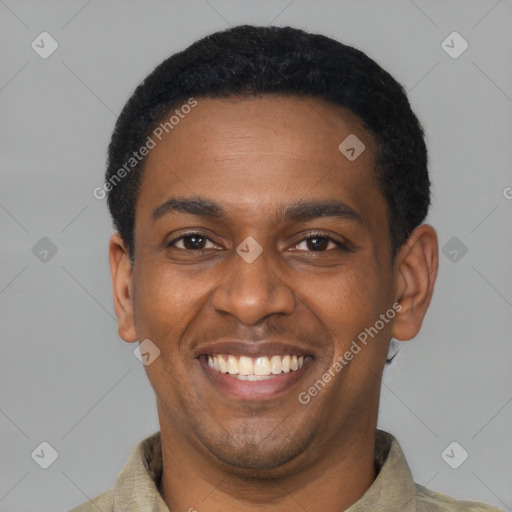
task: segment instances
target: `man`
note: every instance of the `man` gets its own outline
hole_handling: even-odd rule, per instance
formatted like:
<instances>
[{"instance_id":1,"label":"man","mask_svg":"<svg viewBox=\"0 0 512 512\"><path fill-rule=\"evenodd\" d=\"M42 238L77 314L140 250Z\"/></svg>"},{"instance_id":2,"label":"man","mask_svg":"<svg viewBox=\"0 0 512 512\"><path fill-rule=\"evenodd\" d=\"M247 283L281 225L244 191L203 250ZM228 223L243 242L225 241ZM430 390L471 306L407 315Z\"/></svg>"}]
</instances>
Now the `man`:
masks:
<instances>
[{"instance_id":1,"label":"man","mask_svg":"<svg viewBox=\"0 0 512 512\"><path fill-rule=\"evenodd\" d=\"M74 512L93 511L323 511L492 511L494 507L447 497L415 484L402 452L393 435L377 430L380 383L392 339L409 340L418 333L432 296L438 265L437 235L432 227L424 223L430 201L424 134L400 85L362 52L322 36L288 28L242 26L204 38L159 65L136 90L122 112L111 140L105 186L94 194L106 193L116 229L109 246L115 306L121 339L131 343L139 340L148 377L156 394L160 431L137 445L113 487Z\"/></svg>"}]
</instances>

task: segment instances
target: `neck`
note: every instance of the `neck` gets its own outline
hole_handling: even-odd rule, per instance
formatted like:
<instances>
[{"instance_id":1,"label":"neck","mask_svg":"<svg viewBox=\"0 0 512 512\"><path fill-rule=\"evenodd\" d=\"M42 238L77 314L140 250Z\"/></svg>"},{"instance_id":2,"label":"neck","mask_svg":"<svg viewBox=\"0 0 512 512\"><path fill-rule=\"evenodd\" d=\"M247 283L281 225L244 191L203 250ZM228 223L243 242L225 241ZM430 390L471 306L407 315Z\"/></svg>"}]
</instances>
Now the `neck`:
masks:
<instances>
[{"instance_id":1,"label":"neck","mask_svg":"<svg viewBox=\"0 0 512 512\"><path fill-rule=\"evenodd\" d=\"M281 512L298 509L334 512L345 510L361 498L374 481L376 474L374 462L376 421L366 428L359 427L353 434L344 433L335 444L318 452L315 447L310 447L308 451L325 454L320 458L316 457L307 462L308 454L302 454L305 458L289 462L286 468L282 467L264 474L252 474L228 467L209 454L201 453L161 421L161 435L164 469L159 490L170 511L233 512L262 512L270 510Z\"/></svg>"}]
</instances>

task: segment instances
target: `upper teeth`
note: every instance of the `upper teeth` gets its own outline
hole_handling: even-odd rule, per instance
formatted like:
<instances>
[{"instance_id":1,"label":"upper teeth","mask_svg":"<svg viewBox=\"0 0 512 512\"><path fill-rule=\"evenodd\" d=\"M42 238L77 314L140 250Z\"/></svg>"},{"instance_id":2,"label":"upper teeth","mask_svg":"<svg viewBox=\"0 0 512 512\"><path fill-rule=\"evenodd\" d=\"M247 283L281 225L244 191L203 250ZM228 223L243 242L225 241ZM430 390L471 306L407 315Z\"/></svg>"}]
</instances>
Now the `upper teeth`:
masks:
<instances>
[{"instance_id":1,"label":"upper teeth","mask_svg":"<svg viewBox=\"0 0 512 512\"><path fill-rule=\"evenodd\" d=\"M213 354L208 356L208 366L218 371L232 375L247 376L267 376L294 371L302 367L304 362L304 356L292 355L275 355L270 358L266 356L253 358L245 356L237 356L230 354Z\"/></svg>"}]
</instances>

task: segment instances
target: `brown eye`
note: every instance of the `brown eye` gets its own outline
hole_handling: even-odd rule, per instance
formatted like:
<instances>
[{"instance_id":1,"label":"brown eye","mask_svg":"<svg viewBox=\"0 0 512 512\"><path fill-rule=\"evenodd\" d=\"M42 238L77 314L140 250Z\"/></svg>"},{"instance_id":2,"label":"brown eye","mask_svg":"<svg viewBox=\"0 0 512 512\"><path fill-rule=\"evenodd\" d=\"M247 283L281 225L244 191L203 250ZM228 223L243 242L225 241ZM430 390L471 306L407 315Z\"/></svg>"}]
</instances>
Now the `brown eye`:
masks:
<instances>
[{"instance_id":1,"label":"brown eye","mask_svg":"<svg viewBox=\"0 0 512 512\"><path fill-rule=\"evenodd\" d=\"M329 251L333 249L347 250L347 246L343 242L339 241L331 236L327 235L314 234L314 235L304 238L299 242L294 247L300 251L307 251L320 253Z\"/></svg>"},{"instance_id":2,"label":"brown eye","mask_svg":"<svg viewBox=\"0 0 512 512\"><path fill-rule=\"evenodd\" d=\"M204 250L206 245L209 240L207 237L200 233L192 233L180 237L170 242L167 246L168 248L175 247L179 249L193 251L197 251Z\"/></svg>"},{"instance_id":3,"label":"brown eye","mask_svg":"<svg viewBox=\"0 0 512 512\"><path fill-rule=\"evenodd\" d=\"M206 242L205 238L201 236L192 235L190 236L183 237L183 244L186 249L203 249Z\"/></svg>"},{"instance_id":4,"label":"brown eye","mask_svg":"<svg viewBox=\"0 0 512 512\"><path fill-rule=\"evenodd\" d=\"M308 238L306 241L308 248L309 249L315 251L324 251L327 247L329 243L329 239L328 239L324 237L315 237L311 238Z\"/></svg>"}]
</instances>

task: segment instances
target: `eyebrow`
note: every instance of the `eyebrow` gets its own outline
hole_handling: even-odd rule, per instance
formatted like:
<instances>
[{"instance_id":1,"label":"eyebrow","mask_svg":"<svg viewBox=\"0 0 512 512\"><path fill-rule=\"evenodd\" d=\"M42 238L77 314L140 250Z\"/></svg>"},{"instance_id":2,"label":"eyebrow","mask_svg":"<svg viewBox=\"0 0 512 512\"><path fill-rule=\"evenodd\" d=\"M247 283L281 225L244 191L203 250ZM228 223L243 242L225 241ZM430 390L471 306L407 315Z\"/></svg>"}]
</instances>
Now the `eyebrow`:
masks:
<instances>
[{"instance_id":1,"label":"eyebrow","mask_svg":"<svg viewBox=\"0 0 512 512\"><path fill-rule=\"evenodd\" d=\"M278 207L278 221L304 221L322 217L336 217L346 219L350 219L362 222L361 216L344 202L336 199L322 200L300 201L291 204ZM223 206L214 201L199 197L189 198L171 197L162 204L153 210L151 217L153 222L165 215L175 213L184 213L198 216L208 218L218 219L227 217L227 213Z\"/></svg>"}]
</instances>

